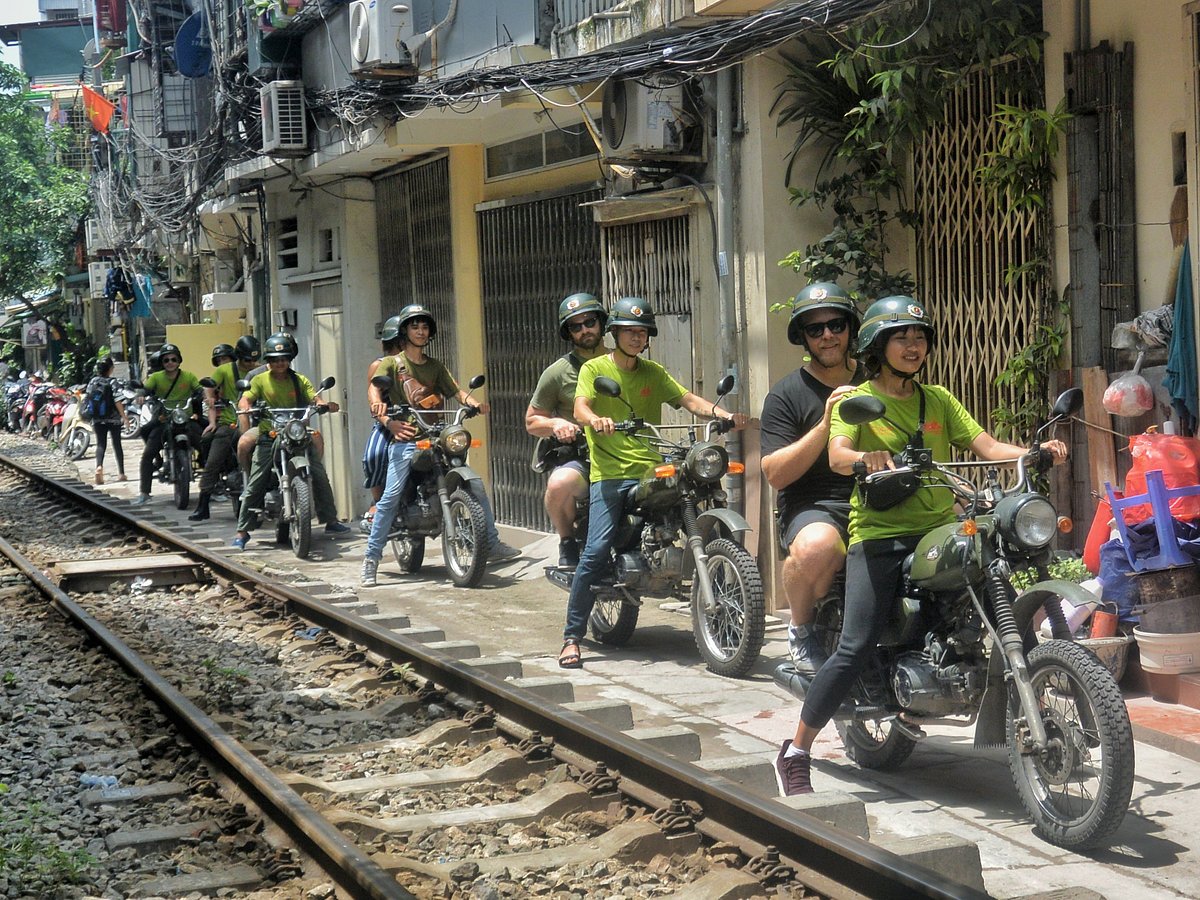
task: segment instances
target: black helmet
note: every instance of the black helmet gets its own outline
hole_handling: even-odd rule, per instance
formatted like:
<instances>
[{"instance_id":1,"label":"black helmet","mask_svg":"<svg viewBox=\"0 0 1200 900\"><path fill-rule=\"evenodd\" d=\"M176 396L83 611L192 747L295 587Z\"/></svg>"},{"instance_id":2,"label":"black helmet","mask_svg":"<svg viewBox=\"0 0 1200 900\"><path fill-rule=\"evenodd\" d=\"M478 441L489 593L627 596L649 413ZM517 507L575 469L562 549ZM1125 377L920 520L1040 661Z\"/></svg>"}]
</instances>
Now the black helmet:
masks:
<instances>
[{"instance_id":1,"label":"black helmet","mask_svg":"<svg viewBox=\"0 0 1200 900\"><path fill-rule=\"evenodd\" d=\"M429 321L430 339L435 338L437 331L436 320L429 309L420 304L409 304L402 308L397 317L397 326L398 332L403 333L406 326L411 320L423 318Z\"/></svg>"},{"instance_id":2,"label":"black helmet","mask_svg":"<svg viewBox=\"0 0 1200 900\"><path fill-rule=\"evenodd\" d=\"M163 370L163 367L161 361L161 349L150 354L147 358L147 362L149 370L151 373Z\"/></svg>"},{"instance_id":3,"label":"black helmet","mask_svg":"<svg viewBox=\"0 0 1200 900\"><path fill-rule=\"evenodd\" d=\"M579 292L571 295L562 300L559 306L558 318L560 327L560 336L565 340L570 340L570 333L566 324L569 319L587 312L595 312L599 318L602 330L606 324L608 316L599 300L591 293Z\"/></svg>"},{"instance_id":4,"label":"black helmet","mask_svg":"<svg viewBox=\"0 0 1200 900\"><path fill-rule=\"evenodd\" d=\"M246 362L257 362L260 357L260 344L257 338L251 335L244 335L239 337L235 345L234 354L238 360Z\"/></svg>"},{"instance_id":5,"label":"black helmet","mask_svg":"<svg viewBox=\"0 0 1200 900\"><path fill-rule=\"evenodd\" d=\"M617 301L613 306L611 314L607 322L607 328L611 331L614 326L644 327L652 338L658 334L654 314L649 305L645 300L635 297L626 297Z\"/></svg>"},{"instance_id":6,"label":"black helmet","mask_svg":"<svg viewBox=\"0 0 1200 900\"><path fill-rule=\"evenodd\" d=\"M391 342L397 340L401 333L401 316L397 315L389 318L383 323L380 333L380 338L381 342Z\"/></svg>"},{"instance_id":7,"label":"black helmet","mask_svg":"<svg viewBox=\"0 0 1200 900\"><path fill-rule=\"evenodd\" d=\"M179 358L180 364L182 363L183 359L182 353L176 345L169 343L165 343L158 349L159 358L172 354Z\"/></svg>"},{"instance_id":8,"label":"black helmet","mask_svg":"<svg viewBox=\"0 0 1200 900\"><path fill-rule=\"evenodd\" d=\"M912 297L905 295L894 295L876 301L867 309L858 338L857 352L861 357L888 331L916 326L921 327L926 333L931 350L935 331L931 321L923 307Z\"/></svg>"},{"instance_id":9,"label":"black helmet","mask_svg":"<svg viewBox=\"0 0 1200 900\"><path fill-rule=\"evenodd\" d=\"M235 351L234 347L226 343L222 343L215 346L212 351L211 361L213 366L218 366L220 357L228 357L232 359L235 355Z\"/></svg>"},{"instance_id":10,"label":"black helmet","mask_svg":"<svg viewBox=\"0 0 1200 900\"><path fill-rule=\"evenodd\" d=\"M861 320L860 313L848 294L837 284L830 282L816 282L807 286L798 293L794 299L787 334L790 343L803 346L802 317L805 312L821 309L832 309L846 313L850 320L852 329L851 340L853 344L854 332Z\"/></svg>"},{"instance_id":11,"label":"black helmet","mask_svg":"<svg viewBox=\"0 0 1200 900\"><path fill-rule=\"evenodd\" d=\"M289 333L281 332L272 335L266 339L261 357L266 360L285 358L289 361L294 360L298 353L298 348L295 340Z\"/></svg>"}]
</instances>

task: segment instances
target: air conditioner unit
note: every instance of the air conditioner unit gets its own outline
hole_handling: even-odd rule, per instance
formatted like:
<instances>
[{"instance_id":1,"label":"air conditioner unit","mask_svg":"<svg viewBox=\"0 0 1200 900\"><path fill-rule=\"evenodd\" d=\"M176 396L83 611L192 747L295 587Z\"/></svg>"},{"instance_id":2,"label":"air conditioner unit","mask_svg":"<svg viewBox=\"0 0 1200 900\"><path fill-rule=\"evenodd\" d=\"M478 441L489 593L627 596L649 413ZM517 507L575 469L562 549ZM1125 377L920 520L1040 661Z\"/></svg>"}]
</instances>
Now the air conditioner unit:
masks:
<instances>
[{"instance_id":1,"label":"air conditioner unit","mask_svg":"<svg viewBox=\"0 0 1200 900\"><path fill-rule=\"evenodd\" d=\"M413 37L413 16L409 4L382 0L354 0L350 5L349 18L351 69L353 73L370 73L379 69L411 69L415 65L405 44Z\"/></svg>"},{"instance_id":2,"label":"air conditioner unit","mask_svg":"<svg viewBox=\"0 0 1200 900\"><path fill-rule=\"evenodd\" d=\"M111 235L103 228L97 219L88 219L85 224L86 245L89 254L96 255L101 251L114 249L114 242Z\"/></svg>"},{"instance_id":3,"label":"air conditioner unit","mask_svg":"<svg viewBox=\"0 0 1200 900\"><path fill-rule=\"evenodd\" d=\"M684 150L684 133L689 117L684 108L684 87L680 84L659 87L646 85L632 80L613 80L606 86L602 101L601 129L606 155L622 158L671 155Z\"/></svg>"},{"instance_id":4,"label":"air conditioner unit","mask_svg":"<svg viewBox=\"0 0 1200 900\"><path fill-rule=\"evenodd\" d=\"M101 297L105 294L105 289L108 273L111 267L108 262L92 262L88 264L89 284L89 289L91 297Z\"/></svg>"},{"instance_id":5,"label":"air conditioner unit","mask_svg":"<svg viewBox=\"0 0 1200 900\"><path fill-rule=\"evenodd\" d=\"M307 153L308 146L307 121L302 81L273 81L260 88L260 95L263 149L263 153Z\"/></svg>"}]
</instances>

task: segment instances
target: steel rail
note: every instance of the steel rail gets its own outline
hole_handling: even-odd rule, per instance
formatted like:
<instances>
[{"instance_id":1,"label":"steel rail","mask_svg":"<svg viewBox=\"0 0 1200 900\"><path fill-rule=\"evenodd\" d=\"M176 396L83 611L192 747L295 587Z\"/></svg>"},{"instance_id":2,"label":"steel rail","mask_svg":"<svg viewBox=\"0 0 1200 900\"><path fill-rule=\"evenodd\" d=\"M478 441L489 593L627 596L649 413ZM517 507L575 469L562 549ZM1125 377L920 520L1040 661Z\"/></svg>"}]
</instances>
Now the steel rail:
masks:
<instances>
[{"instance_id":1,"label":"steel rail","mask_svg":"<svg viewBox=\"0 0 1200 900\"><path fill-rule=\"evenodd\" d=\"M560 747L606 766L664 796L699 803L706 818L761 845L777 847L779 854L802 868L816 870L858 894L875 898L986 898L988 894L953 881L845 831L775 803L764 803L762 795L745 790L729 779L684 762L579 713L542 700L536 694L476 670L412 640L360 618L284 584L264 581L261 573L98 500L91 492L57 481L0 454L1 461L58 491L198 558L232 582L253 583L255 589L278 600L293 613L386 659L407 663L414 673L474 703L490 706L497 714L529 730L552 738Z\"/></svg>"}]
</instances>

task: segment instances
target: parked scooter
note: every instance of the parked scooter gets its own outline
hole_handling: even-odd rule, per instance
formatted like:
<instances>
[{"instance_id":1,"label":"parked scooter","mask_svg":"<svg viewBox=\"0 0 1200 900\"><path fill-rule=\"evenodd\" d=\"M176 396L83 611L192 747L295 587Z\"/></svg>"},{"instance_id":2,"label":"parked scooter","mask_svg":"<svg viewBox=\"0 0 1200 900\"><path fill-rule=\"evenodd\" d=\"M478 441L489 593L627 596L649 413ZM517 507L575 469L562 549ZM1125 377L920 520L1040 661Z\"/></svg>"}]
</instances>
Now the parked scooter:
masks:
<instances>
[{"instance_id":1,"label":"parked scooter","mask_svg":"<svg viewBox=\"0 0 1200 900\"><path fill-rule=\"evenodd\" d=\"M19 432L21 428L21 421L22 413L30 388L30 381L23 370L16 380L6 383L4 391L5 407L5 425L7 430L11 432Z\"/></svg>"},{"instance_id":2,"label":"parked scooter","mask_svg":"<svg viewBox=\"0 0 1200 900\"><path fill-rule=\"evenodd\" d=\"M78 461L85 456L94 439L94 432L92 423L81 416L80 411L85 387L78 387L72 390L70 400L64 412L62 422L62 436L59 445L69 460Z\"/></svg>"},{"instance_id":3,"label":"parked scooter","mask_svg":"<svg viewBox=\"0 0 1200 900\"><path fill-rule=\"evenodd\" d=\"M122 439L130 439L138 435L141 425L141 408L143 395L140 390L137 382L121 379L117 379L114 383L114 398L125 409L127 420L122 424Z\"/></svg>"},{"instance_id":4,"label":"parked scooter","mask_svg":"<svg viewBox=\"0 0 1200 900\"><path fill-rule=\"evenodd\" d=\"M294 554L301 559L306 559L311 549L311 525L314 512L311 460L315 451L310 424L312 417L327 410L315 403L315 395L331 389L337 381L330 375L318 385L313 400L305 408L261 407L238 414L251 415L262 414L270 419L273 442L271 450L271 480L263 500L263 509L255 511L264 518L276 520L276 542L289 542ZM236 387L243 392L249 389L249 380L239 380Z\"/></svg>"},{"instance_id":5,"label":"parked scooter","mask_svg":"<svg viewBox=\"0 0 1200 900\"><path fill-rule=\"evenodd\" d=\"M1051 501L1033 489L1025 458L1017 463L1017 486L1004 490L995 463L987 463L984 484L978 487L961 473L980 463L937 463L928 450L911 442L896 458L897 469L858 477L860 481L906 491L951 490L966 509L957 522L938 527L923 537L904 565L903 585L875 654L834 719L849 757L865 768L893 769L907 759L922 736L921 723L975 724L975 747L1008 746L1009 767L1022 805L1045 841L1075 851L1097 846L1118 827L1129 804L1134 774L1134 743L1127 711L1112 673L1087 649L1073 641L1063 610L1064 599L1076 606L1094 603L1094 596L1077 584L1052 579L1048 571L1059 521ZM1040 472L1050 468L1049 454L1038 449L1042 434L1080 409L1083 392L1073 388L1058 398L1029 455ZM842 604L837 596L818 603L816 627L830 653L836 648L842 620ZM859 425L883 417L884 405L874 397L853 397L840 403L844 421ZM810 682L786 663L776 669L776 682L801 698ZM1014 572L1034 568L1042 580L1018 594L1009 580ZM1038 644L1031 620L1043 608L1053 628L1053 639Z\"/></svg>"},{"instance_id":6,"label":"parked scooter","mask_svg":"<svg viewBox=\"0 0 1200 900\"><path fill-rule=\"evenodd\" d=\"M47 394L47 398L39 410L37 418L37 431L40 436L57 445L62 432L63 419L66 408L73 396L70 390L52 384Z\"/></svg>"},{"instance_id":7,"label":"parked scooter","mask_svg":"<svg viewBox=\"0 0 1200 900\"><path fill-rule=\"evenodd\" d=\"M388 538L398 565L407 573L417 573L423 564L426 539L441 536L444 559L452 581L460 587L477 587L485 572L488 558L487 516L481 504L469 488L470 482L481 482L481 477L467 465L468 450L479 444L463 426L465 420L478 414L476 407L465 405L457 409L422 409L404 404L389 408L388 415L397 418L412 418L418 429L416 448L410 464L410 475ZM385 397L392 386L392 378L378 374L371 381ZM468 382L471 392L483 386L486 377L477 374Z\"/></svg>"},{"instance_id":8,"label":"parked scooter","mask_svg":"<svg viewBox=\"0 0 1200 900\"><path fill-rule=\"evenodd\" d=\"M751 527L739 514L726 508L721 482L727 473L736 471L724 448L711 439L733 428L729 419L715 419L706 423L701 437L697 425L657 426L633 417L615 426L625 434L639 434L662 455L663 463L648 470L632 493L614 539L611 563L594 586L596 600L590 620L593 635L600 642L617 646L625 644L634 632L644 597L685 600L691 603L693 631L697 649L711 672L730 677L741 677L757 660L765 634L765 610L762 584L755 560L740 542ZM546 579L569 593L572 571L548 566ZM596 390L612 397L621 397L620 384L602 376L595 379ZM733 376L725 376L718 386L718 405L733 388ZM580 538L586 538L587 518L583 509L575 524ZM683 430L686 436L677 441L665 436L671 430Z\"/></svg>"},{"instance_id":9,"label":"parked scooter","mask_svg":"<svg viewBox=\"0 0 1200 900\"><path fill-rule=\"evenodd\" d=\"M48 399L51 384L41 381L39 377L35 375L31 382L21 413L20 432L31 436L37 433L38 425L38 417L42 407Z\"/></svg>"}]
</instances>

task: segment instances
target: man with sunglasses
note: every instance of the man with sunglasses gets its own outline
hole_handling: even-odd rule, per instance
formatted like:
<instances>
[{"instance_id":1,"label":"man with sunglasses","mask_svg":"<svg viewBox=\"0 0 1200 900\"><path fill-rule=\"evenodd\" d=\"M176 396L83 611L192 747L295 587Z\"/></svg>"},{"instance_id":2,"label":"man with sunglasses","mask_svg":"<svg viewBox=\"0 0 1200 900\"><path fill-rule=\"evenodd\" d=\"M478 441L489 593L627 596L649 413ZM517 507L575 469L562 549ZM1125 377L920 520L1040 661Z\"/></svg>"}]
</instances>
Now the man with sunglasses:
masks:
<instances>
[{"instance_id":1,"label":"man with sunglasses","mask_svg":"<svg viewBox=\"0 0 1200 900\"><path fill-rule=\"evenodd\" d=\"M830 589L845 560L853 478L834 473L829 466L827 447L833 407L839 399L862 380L851 352L861 317L849 295L835 283L819 282L808 285L795 297L787 331L790 343L806 347L808 361L774 386L765 399L761 420L761 469L778 496L776 515L780 550L785 554L781 581L791 613L788 646L792 663L800 675L812 677L828 656L812 628L815 605Z\"/></svg>"},{"instance_id":2,"label":"man with sunglasses","mask_svg":"<svg viewBox=\"0 0 1200 900\"><path fill-rule=\"evenodd\" d=\"M182 354L176 345L167 342L159 349L158 354L162 369L154 372L146 378L143 386L146 393L151 396L161 398L165 409L170 410L190 406L194 396L202 389L195 374L181 368ZM145 445L140 463L140 476L139 497L133 501L133 505L145 505L149 500L155 464L159 457L163 442L163 429L167 427L165 422L152 422L143 435ZM200 442L202 429L193 417L188 424L189 437L194 447Z\"/></svg>"},{"instance_id":3,"label":"man with sunglasses","mask_svg":"<svg viewBox=\"0 0 1200 900\"><path fill-rule=\"evenodd\" d=\"M575 293L561 301L558 313L560 336L572 344L571 350L548 366L541 374L525 415L526 430L532 436L550 441L556 457L549 475L544 500L545 509L559 538L559 567L574 568L579 561L579 548L575 533L577 502L586 499L588 492L589 466L582 431L574 416L574 402L579 372L584 362L606 353L603 336L608 317L597 297L587 293Z\"/></svg>"}]
</instances>

